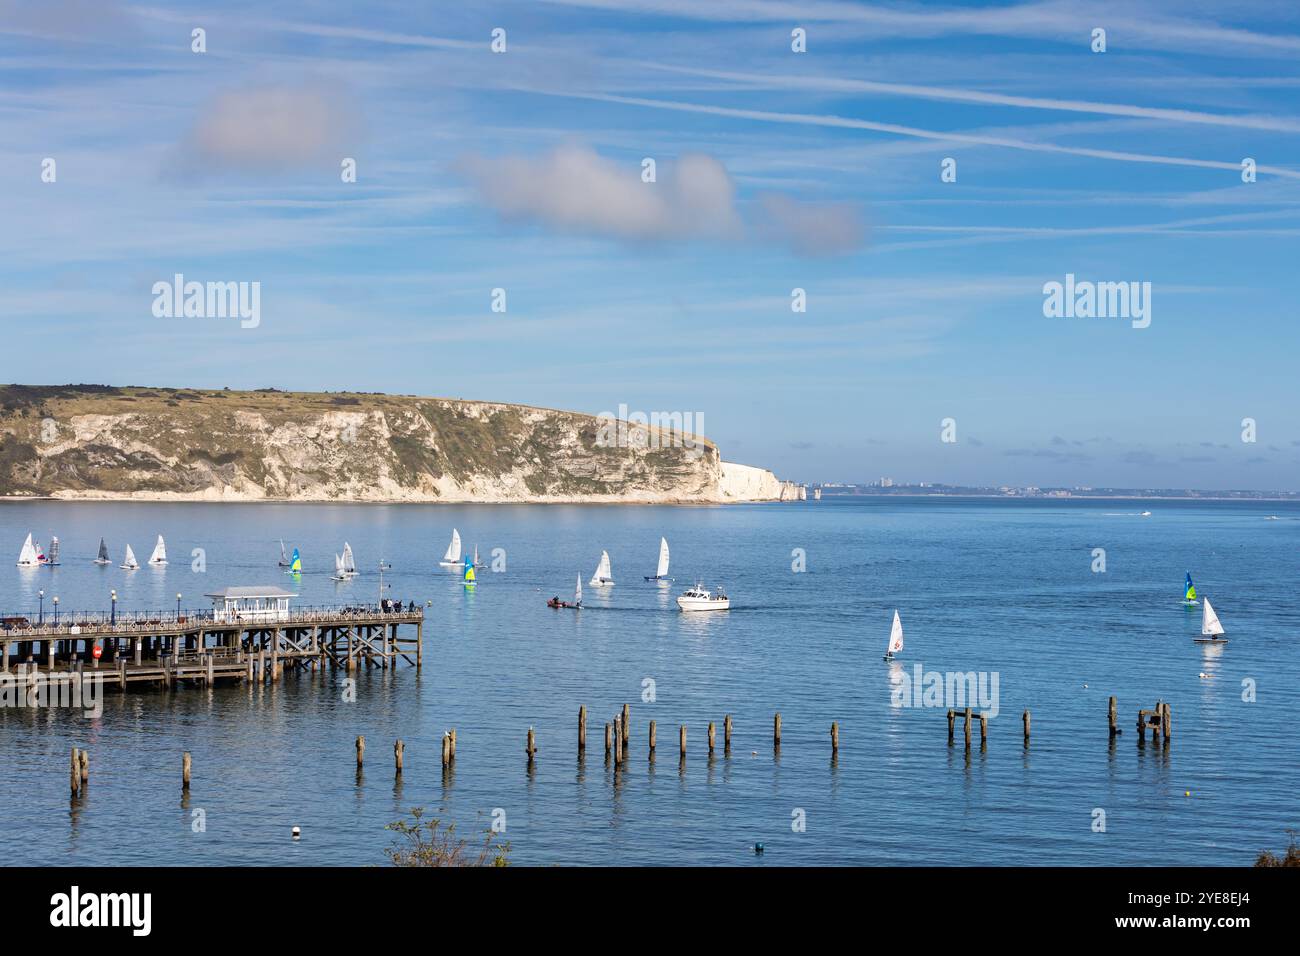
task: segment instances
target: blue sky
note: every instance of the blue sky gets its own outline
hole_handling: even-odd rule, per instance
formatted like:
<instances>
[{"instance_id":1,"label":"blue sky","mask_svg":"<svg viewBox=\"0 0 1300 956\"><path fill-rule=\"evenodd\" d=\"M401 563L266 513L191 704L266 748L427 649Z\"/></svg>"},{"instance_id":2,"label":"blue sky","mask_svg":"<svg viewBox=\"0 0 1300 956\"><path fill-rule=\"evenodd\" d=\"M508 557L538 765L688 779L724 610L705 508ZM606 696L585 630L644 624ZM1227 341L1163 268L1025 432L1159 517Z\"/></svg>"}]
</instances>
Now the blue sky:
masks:
<instances>
[{"instance_id":1,"label":"blue sky","mask_svg":"<svg viewBox=\"0 0 1300 956\"><path fill-rule=\"evenodd\" d=\"M1300 220L1300 8L1292 3L1146 3L904 4L754 0L539 0L463 3L170 3L0 0L0 318L5 322L0 380L381 391L509 401L597 412L618 408L694 412L729 459L771 467L784 478L822 480L1300 489L1296 355ZM155 319L151 286L178 272L189 280L261 282L262 323L253 330L221 318ZM1078 279L1152 283L1151 326L1138 330L1122 319L1044 317L1044 282ZM807 313L791 312L791 289L807 290ZM957 443L940 442L942 419L956 419ZM940 162L956 159L957 182L940 182ZM507 312L491 312L492 289L506 289ZM1257 181L1242 182L1242 158L1257 160ZM340 162L356 159L357 182L342 182ZM40 181L44 158L56 159L57 181ZM193 28L206 30L206 53L191 51ZM1106 53L1090 50L1095 27L1106 29ZM1257 442L1240 440L1246 417L1257 421ZM807 52L791 51L794 28L806 30ZM656 159L656 182L641 181L644 158ZM505 29L505 53L490 50L493 29Z\"/></svg>"}]
</instances>

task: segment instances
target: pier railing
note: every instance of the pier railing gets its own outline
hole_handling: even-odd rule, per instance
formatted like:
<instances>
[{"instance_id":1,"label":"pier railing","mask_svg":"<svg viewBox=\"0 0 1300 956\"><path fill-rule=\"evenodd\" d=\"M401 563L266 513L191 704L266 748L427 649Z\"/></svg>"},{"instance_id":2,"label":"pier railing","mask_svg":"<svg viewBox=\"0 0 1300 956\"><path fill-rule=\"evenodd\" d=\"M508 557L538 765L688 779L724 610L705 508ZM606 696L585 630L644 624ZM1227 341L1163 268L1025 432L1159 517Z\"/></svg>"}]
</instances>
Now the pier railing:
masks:
<instances>
[{"instance_id":1,"label":"pier railing","mask_svg":"<svg viewBox=\"0 0 1300 956\"><path fill-rule=\"evenodd\" d=\"M244 620L219 618L212 609L193 610L92 612L60 610L56 617L46 612L43 619L29 612L0 614L0 639L39 639L44 636L70 636L73 628L112 634L127 634L142 630L190 630L205 626L213 629L256 626L281 627L353 620L368 621L414 616L423 617L423 607L412 602L392 605L386 608L376 603L339 606L304 606L293 609L284 617L250 617Z\"/></svg>"}]
</instances>

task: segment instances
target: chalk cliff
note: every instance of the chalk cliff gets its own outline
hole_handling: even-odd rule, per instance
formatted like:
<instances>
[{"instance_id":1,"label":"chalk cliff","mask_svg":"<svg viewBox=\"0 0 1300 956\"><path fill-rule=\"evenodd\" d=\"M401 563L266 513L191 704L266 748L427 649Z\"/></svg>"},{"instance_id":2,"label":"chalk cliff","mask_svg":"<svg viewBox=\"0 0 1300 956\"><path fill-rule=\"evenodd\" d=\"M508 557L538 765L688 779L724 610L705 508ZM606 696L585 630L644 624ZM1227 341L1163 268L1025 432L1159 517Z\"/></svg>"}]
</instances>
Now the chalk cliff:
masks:
<instances>
[{"instance_id":1,"label":"chalk cliff","mask_svg":"<svg viewBox=\"0 0 1300 956\"><path fill-rule=\"evenodd\" d=\"M206 391L186 389L0 385L0 496L212 501L607 502L646 503L768 501L798 497L796 488L763 469L725 462L709 439L661 429L638 427L573 412L487 402L373 394Z\"/></svg>"}]
</instances>

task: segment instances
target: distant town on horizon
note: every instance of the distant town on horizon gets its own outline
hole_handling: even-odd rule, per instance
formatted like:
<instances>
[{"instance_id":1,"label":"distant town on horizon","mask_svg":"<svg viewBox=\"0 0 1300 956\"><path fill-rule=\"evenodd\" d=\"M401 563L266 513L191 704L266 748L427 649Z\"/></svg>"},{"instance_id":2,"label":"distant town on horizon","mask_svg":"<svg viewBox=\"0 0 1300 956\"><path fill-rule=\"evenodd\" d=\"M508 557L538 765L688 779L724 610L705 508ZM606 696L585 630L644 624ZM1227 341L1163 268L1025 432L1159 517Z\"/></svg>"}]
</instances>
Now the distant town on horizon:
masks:
<instances>
[{"instance_id":1,"label":"distant town on horizon","mask_svg":"<svg viewBox=\"0 0 1300 956\"><path fill-rule=\"evenodd\" d=\"M810 483L809 488L826 496L925 496L1030 498L1157 499L1248 500L1300 501L1300 491L1234 489L1214 490L1198 489L1124 488L1082 486L1068 487L1010 486L960 486L933 482L897 483L888 477L865 484L834 482Z\"/></svg>"}]
</instances>

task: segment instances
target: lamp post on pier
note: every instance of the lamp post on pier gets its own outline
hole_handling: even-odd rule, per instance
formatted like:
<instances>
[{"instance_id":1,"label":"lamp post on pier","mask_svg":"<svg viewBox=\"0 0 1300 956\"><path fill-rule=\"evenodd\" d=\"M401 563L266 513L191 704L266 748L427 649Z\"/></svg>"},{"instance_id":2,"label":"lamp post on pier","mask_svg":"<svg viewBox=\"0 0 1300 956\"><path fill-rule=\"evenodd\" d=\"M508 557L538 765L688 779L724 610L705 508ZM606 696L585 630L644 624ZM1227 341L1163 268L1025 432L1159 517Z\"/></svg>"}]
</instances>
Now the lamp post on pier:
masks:
<instances>
[{"instance_id":1,"label":"lamp post on pier","mask_svg":"<svg viewBox=\"0 0 1300 956\"><path fill-rule=\"evenodd\" d=\"M38 591L39 601L38 625L43 624L43 606L44 590L42 589Z\"/></svg>"},{"instance_id":2,"label":"lamp post on pier","mask_svg":"<svg viewBox=\"0 0 1300 956\"><path fill-rule=\"evenodd\" d=\"M53 598L54 620L54 626L58 628L58 616L59 598L56 594Z\"/></svg>"},{"instance_id":3,"label":"lamp post on pier","mask_svg":"<svg viewBox=\"0 0 1300 956\"><path fill-rule=\"evenodd\" d=\"M176 613L177 621L179 622L181 614L181 604L182 594L178 591L176 595L177 607Z\"/></svg>"},{"instance_id":4,"label":"lamp post on pier","mask_svg":"<svg viewBox=\"0 0 1300 956\"><path fill-rule=\"evenodd\" d=\"M115 614L117 597L115 588L110 592L111 596L111 606L110 625L115 627Z\"/></svg>"}]
</instances>

